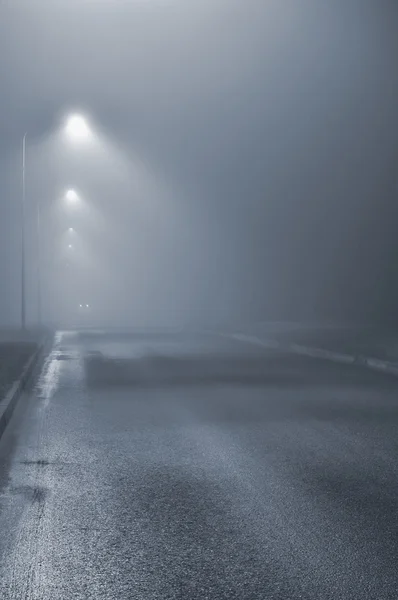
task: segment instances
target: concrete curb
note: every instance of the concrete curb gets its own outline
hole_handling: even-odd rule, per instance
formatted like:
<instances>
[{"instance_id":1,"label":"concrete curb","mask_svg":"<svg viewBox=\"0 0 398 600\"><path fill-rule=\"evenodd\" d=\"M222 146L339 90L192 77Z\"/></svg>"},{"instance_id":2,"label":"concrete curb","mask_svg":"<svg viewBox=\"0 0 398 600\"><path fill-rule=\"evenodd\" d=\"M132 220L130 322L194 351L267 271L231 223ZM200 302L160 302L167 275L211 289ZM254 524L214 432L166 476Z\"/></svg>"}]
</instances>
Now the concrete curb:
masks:
<instances>
[{"instance_id":1,"label":"concrete curb","mask_svg":"<svg viewBox=\"0 0 398 600\"><path fill-rule=\"evenodd\" d=\"M7 425L10 420L16 405L39 360L39 359L44 348L44 344L40 344L34 353L29 359L25 365L21 376L18 380L14 382L11 388L7 393L3 401L0 402L0 439Z\"/></svg>"},{"instance_id":2,"label":"concrete curb","mask_svg":"<svg viewBox=\"0 0 398 600\"><path fill-rule=\"evenodd\" d=\"M320 348L308 347L293 343L283 343L271 339L267 340L262 340L254 336L242 334L232 334L226 336L240 341L255 344L267 348L271 348L291 352L295 354L316 358L321 358L329 361L360 366L381 372L393 375L398 376L398 363L360 355L341 353Z\"/></svg>"}]
</instances>

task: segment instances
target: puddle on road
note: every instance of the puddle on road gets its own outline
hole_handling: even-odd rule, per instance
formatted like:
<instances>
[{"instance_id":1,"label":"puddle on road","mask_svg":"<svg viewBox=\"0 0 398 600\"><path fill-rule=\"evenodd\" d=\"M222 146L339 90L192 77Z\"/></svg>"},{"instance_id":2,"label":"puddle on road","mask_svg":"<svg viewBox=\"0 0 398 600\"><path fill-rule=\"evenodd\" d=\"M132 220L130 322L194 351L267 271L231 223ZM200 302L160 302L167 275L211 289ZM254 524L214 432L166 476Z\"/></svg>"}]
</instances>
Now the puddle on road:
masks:
<instances>
[{"instance_id":1,"label":"puddle on road","mask_svg":"<svg viewBox=\"0 0 398 600\"><path fill-rule=\"evenodd\" d=\"M59 383L61 362L56 359L56 353L52 352L49 356L45 364L41 375L37 384L37 393L38 397L44 400L44 407L47 407L51 398L58 387Z\"/></svg>"}]
</instances>

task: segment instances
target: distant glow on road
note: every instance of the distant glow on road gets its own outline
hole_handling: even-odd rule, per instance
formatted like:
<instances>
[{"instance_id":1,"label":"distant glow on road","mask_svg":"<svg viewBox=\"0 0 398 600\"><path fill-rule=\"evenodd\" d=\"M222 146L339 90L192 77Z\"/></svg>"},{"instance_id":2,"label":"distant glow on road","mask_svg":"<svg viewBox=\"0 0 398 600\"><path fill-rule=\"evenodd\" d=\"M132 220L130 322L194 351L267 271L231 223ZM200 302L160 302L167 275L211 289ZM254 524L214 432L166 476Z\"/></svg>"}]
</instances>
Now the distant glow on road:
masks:
<instances>
[{"instance_id":1,"label":"distant glow on road","mask_svg":"<svg viewBox=\"0 0 398 600\"><path fill-rule=\"evenodd\" d=\"M72 233L73 231L74 233L74 231L73 227L69 227L68 230L68 231Z\"/></svg>"},{"instance_id":2,"label":"distant glow on road","mask_svg":"<svg viewBox=\"0 0 398 600\"><path fill-rule=\"evenodd\" d=\"M81 309L83 306L81 303L80 305L79 305Z\"/></svg>"},{"instance_id":3,"label":"distant glow on road","mask_svg":"<svg viewBox=\"0 0 398 600\"><path fill-rule=\"evenodd\" d=\"M71 243L70 245L69 243L68 248L71 249L72 247Z\"/></svg>"},{"instance_id":4,"label":"distant glow on road","mask_svg":"<svg viewBox=\"0 0 398 600\"><path fill-rule=\"evenodd\" d=\"M66 192L66 199L71 202L75 202L78 200L78 196L75 190L71 189Z\"/></svg>"},{"instance_id":5,"label":"distant glow on road","mask_svg":"<svg viewBox=\"0 0 398 600\"><path fill-rule=\"evenodd\" d=\"M89 139L91 135L91 131L88 125L86 120L83 116L79 115L73 115L68 118L65 129L67 135L71 140L75 141L83 141Z\"/></svg>"},{"instance_id":6,"label":"distant glow on road","mask_svg":"<svg viewBox=\"0 0 398 600\"><path fill-rule=\"evenodd\" d=\"M86 307L89 308L89 304L86 304Z\"/></svg>"}]
</instances>

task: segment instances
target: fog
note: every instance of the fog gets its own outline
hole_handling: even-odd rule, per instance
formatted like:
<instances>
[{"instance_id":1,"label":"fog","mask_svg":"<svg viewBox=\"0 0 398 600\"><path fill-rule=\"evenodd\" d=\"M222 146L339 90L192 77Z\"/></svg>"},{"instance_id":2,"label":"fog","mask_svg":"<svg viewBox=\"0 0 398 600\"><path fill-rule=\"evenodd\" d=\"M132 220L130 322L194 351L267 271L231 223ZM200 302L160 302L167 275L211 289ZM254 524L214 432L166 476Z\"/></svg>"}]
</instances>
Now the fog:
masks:
<instances>
[{"instance_id":1,"label":"fog","mask_svg":"<svg viewBox=\"0 0 398 600\"><path fill-rule=\"evenodd\" d=\"M38 322L38 254L36 215L38 202L41 208L40 262L43 321L60 325L153 325L209 324L261 320L388 322L394 320L398 293L395 270L397 199L398 5L394 2L291 0L85 0L4 0L0 5L0 325L20 324L21 214L21 140L26 131L26 274L28 323ZM62 135L63 120L71 111L85 114L93 133L88 143L73 143ZM72 207L64 198L66 190L75 189L80 199Z\"/></svg>"}]
</instances>

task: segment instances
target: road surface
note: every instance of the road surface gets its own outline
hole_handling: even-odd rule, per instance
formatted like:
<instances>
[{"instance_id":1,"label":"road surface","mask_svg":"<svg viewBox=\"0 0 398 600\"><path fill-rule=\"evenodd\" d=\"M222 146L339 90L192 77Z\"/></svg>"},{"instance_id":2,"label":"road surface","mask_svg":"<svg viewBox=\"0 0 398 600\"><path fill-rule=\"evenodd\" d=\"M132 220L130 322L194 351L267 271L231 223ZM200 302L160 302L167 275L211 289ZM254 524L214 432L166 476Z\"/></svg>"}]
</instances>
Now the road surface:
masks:
<instances>
[{"instance_id":1,"label":"road surface","mask_svg":"<svg viewBox=\"0 0 398 600\"><path fill-rule=\"evenodd\" d=\"M174 599L255 600L394 599L398 598L398 380L357 368L288 355L211 335L158 334L127 336L96 334L59 333L38 379L19 404L0 444L0 596L1 600Z\"/></svg>"}]
</instances>

